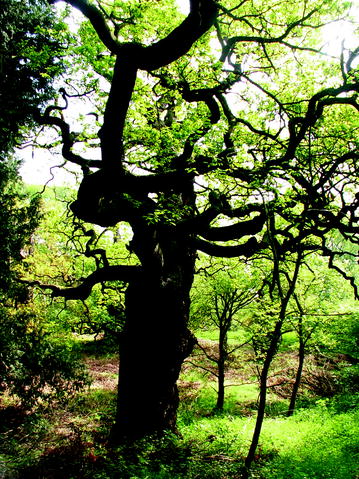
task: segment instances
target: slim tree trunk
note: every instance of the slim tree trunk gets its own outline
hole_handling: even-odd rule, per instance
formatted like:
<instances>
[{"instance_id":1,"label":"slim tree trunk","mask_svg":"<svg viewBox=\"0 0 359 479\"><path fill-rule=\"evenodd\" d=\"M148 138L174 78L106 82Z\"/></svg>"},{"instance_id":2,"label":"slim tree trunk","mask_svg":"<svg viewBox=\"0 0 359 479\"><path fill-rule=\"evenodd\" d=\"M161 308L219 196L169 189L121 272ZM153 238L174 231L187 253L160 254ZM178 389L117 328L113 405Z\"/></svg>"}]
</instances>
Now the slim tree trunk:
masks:
<instances>
[{"instance_id":1,"label":"slim tree trunk","mask_svg":"<svg viewBox=\"0 0 359 479\"><path fill-rule=\"evenodd\" d=\"M255 452L258 445L259 439L264 418L266 402L267 390L267 382L268 374L271 362L273 358L268 354L265 360L262 370L260 380L260 385L259 402L258 406L256 422L254 430L250 447L247 456L245 460L245 467L248 471L255 457Z\"/></svg>"},{"instance_id":2,"label":"slim tree trunk","mask_svg":"<svg viewBox=\"0 0 359 479\"><path fill-rule=\"evenodd\" d=\"M218 379L217 383L218 389L217 396L216 411L223 411L224 404L225 390L225 370L227 355L227 330L223 329L223 325L219 333L219 355L217 364L218 368Z\"/></svg>"},{"instance_id":3,"label":"slim tree trunk","mask_svg":"<svg viewBox=\"0 0 359 479\"><path fill-rule=\"evenodd\" d=\"M258 444L264 417L266 403L267 387L267 380L270 366L278 348L282 332L282 327L285 320L288 304L290 299L294 293L299 273L302 260L302 253L301 249L298 250L292 277L286 275L287 291L284 293L280 267L280 258L277 249L277 243L273 235L272 237L273 265L273 279L276 286L281 303L279 317L272 332L270 341L263 366L260 379L260 395L256 423L251 443L248 454L245 460L245 467L243 473L243 479L249 478L249 471L255 456L255 452ZM271 236L275 230L274 216L269 217L269 232Z\"/></svg>"},{"instance_id":4,"label":"slim tree trunk","mask_svg":"<svg viewBox=\"0 0 359 479\"><path fill-rule=\"evenodd\" d=\"M245 470L243 474L243 479L248 477L250 467L255 457L255 452L257 448L261 431L264 418L267 393L267 382L270 366L277 350L280 338L283 321L279 320L276 325L272 335L272 337L265 359L260 378L260 388L259 401L256 422L251 443L245 462Z\"/></svg>"},{"instance_id":5,"label":"slim tree trunk","mask_svg":"<svg viewBox=\"0 0 359 479\"><path fill-rule=\"evenodd\" d=\"M218 362L218 376L217 385L218 389L217 396L217 400L215 410L219 411L223 411L224 404L225 388L224 381L225 383L225 368L224 361L220 358Z\"/></svg>"},{"instance_id":6,"label":"slim tree trunk","mask_svg":"<svg viewBox=\"0 0 359 479\"><path fill-rule=\"evenodd\" d=\"M305 346L304 342L302 338L300 338L299 347L299 351L298 366L295 381L293 385L290 401L289 407L287 413L288 418L293 415L295 408L296 401L301 380L303 368L305 357Z\"/></svg>"}]
</instances>

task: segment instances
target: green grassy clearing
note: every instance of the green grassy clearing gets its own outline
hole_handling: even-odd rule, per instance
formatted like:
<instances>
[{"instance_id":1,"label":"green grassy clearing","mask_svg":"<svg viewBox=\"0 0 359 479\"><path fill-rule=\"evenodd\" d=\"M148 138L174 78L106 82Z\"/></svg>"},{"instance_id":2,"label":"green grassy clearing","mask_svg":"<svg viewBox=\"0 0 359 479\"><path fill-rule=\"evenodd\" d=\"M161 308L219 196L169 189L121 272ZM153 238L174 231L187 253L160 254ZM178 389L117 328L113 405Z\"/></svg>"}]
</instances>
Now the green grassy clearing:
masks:
<instances>
[{"instance_id":1,"label":"green grassy clearing","mask_svg":"<svg viewBox=\"0 0 359 479\"><path fill-rule=\"evenodd\" d=\"M215 383L205 380L199 370L186 366L181 381L181 402L178 421L180 436L169 435L164 438L143 440L131 446L114 450L108 447L107 440L114 416L116 393L114 379L110 389L107 381L95 381L95 386L79 394L66 404L59 404L54 408L43 408L32 414L17 409L15 403L8 398L0 409L0 429L2 441L0 445L0 472L5 479L212 479L241 479L241 470L253 430L258 389L254 383L228 387L224 412L220 414L212 412L215 402ZM357 479L359 421L358 397L353 395L312 401L310 407L299 409L292 418L285 417L287 402L270 392L268 400L267 414L251 478L255 479ZM97 353L97 367L105 369L107 375L116 362L116 355L106 352L101 359ZM86 355L89 358L89 348L85 347ZM96 371L99 377L104 371Z\"/></svg>"}]
</instances>

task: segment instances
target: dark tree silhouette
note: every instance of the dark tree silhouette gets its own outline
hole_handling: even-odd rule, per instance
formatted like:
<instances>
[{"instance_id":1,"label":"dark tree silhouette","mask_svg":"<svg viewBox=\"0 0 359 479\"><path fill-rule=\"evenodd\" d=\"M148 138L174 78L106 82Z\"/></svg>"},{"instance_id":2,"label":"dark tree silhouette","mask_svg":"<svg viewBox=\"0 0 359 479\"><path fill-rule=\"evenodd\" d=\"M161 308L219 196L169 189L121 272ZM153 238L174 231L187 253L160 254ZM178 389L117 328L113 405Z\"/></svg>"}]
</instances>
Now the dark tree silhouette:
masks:
<instances>
[{"instance_id":1,"label":"dark tree silhouette","mask_svg":"<svg viewBox=\"0 0 359 479\"><path fill-rule=\"evenodd\" d=\"M101 154L99 159L89 159L76 148L78 139L65 115L73 100L64 88L61 92L64 102L51 105L35 114L38 124L59 130L64 160L81 166L84 174L72 212L81 220L103 226L126 222L132 226L133 238L128 247L139 261L133 266L112 263L100 266L89 276L67 290L51 284L54 296L85 299L96 283L116 280L128 283L126 295L126 323L121 338L118 406L113 438L118 440L176 429L178 398L176 383L183 361L192 350L194 340L187 327L191 289L197 251L220 257L249 257L268 247L265 224L271 216L279 218L274 231L279 256L298 247L320 250L335 267L335 251L331 250L328 233L336 228L347 240L358 243L358 155L352 118L357 112L358 79L354 67L355 52L344 52L341 64L332 62L333 76L325 88L319 63L317 77L304 82L302 60L308 68L312 61L325 62L311 35L326 20L316 3L310 11L307 1L294 6L291 2L277 5L264 4L256 9L246 1L229 9L214 0L191 0L189 15L168 33L165 6L156 26L152 18L132 12L127 18L124 12L99 1L66 0L67 4L80 10L89 23L86 32L92 29L92 41L100 45L97 51L83 49L85 61L111 82L97 138ZM216 55L209 41L215 36L221 51ZM136 36L139 30L125 30L128 24L142 30L143 43ZM105 73L101 61L107 58L109 66ZM150 20L151 26L147 38L144 33ZM84 45L79 32L78 45Z\"/></svg>"}]
</instances>

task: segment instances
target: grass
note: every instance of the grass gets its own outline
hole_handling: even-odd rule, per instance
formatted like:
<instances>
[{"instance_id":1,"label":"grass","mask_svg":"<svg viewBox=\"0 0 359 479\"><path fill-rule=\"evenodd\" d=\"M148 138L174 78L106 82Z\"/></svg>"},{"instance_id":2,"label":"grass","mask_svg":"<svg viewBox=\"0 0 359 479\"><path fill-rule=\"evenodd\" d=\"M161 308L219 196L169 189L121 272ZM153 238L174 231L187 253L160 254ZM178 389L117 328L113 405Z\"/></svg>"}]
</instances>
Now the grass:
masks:
<instances>
[{"instance_id":1,"label":"grass","mask_svg":"<svg viewBox=\"0 0 359 479\"><path fill-rule=\"evenodd\" d=\"M297 415L290 419L285 420L281 423L277 420L270 420L266 422L261 439L262 443L267 445L272 444L277 451L277 457L262 469L262 473L266 479L346 479L358 477L359 451L358 439L359 435L359 410L338 414L329 408L319 405L313 409L300 411Z\"/></svg>"},{"instance_id":2,"label":"grass","mask_svg":"<svg viewBox=\"0 0 359 479\"><path fill-rule=\"evenodd\" d=\"M230 330L228 333L228 340L229 344L240 344L244 342L245 335L244 331L243 333L239 327L238 330ZM206 329L200 331L200 337L202 340L209 341L218 341L218 337L219 333L216 329Z\"/></svg>"},{"instance_id":3,"label":"grass","mask_svg":"<svg viewBox=\"0 0 359 479\"><path fill-rule=\"evenodd\" d=\"M117 356L105 347L102 355L88 343L85 348L86 357L95 379L91 388L79 394L66 404L58 404L56 408L45 408L31 414L20 410L14 401L8 398L0 407L0 477L7 479L234 479L241 479L241 471L251 438L254 425L258 390L254 383L227 387L224 412L213 412L216 398L215 383L205 379L200 371L187 364L180 382L181 403L178 420L180 436L170 434L161 439L148 438L129 447L110 449L106 440L115 414ZM288 402L269 392L267 413L253 469L250 479L358 479L359 472L356 467L359 457L359 400L355 395L340 396L327 400L320 399L297 411L293 417L287 418L285 413Z\"/></svg>"}]
</instances>

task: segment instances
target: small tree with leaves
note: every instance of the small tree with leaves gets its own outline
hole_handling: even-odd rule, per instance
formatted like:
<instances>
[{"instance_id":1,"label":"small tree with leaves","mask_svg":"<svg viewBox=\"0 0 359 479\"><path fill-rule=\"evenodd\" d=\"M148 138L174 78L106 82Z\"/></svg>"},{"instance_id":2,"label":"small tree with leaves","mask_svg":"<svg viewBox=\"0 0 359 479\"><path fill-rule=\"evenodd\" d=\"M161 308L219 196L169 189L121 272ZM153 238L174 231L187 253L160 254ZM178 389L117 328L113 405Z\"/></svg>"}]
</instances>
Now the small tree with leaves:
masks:
<instances>
[{"instance_id":1,"label":"small tree with leaves","mask_svg":"<svg viewBox=\"0 0 359 479\"><path fill-rule=\"evenodd\" d=\"M205 368L217 379L217 398L215 411L223 411L225 396L225 379L228 366L234 353L247 344L249 340L234 344L228 341L228 335L231 330L239 327L244 318L244 309L253 302L258 294L255 281L250 275L242 272L243 268L239 269L239 265L224 263L216 265L220 270L212 275L209 269L204 268L203 277L195 283L194 294L192 301L192 312L190 324L195 326L195 329L214 328L218 331L217 351L212 355L201 342L197 341L198 347L210 364L214 364L214 368ZM212 265L211 270L217 269Z\"/></svg>"}]
</instances>

